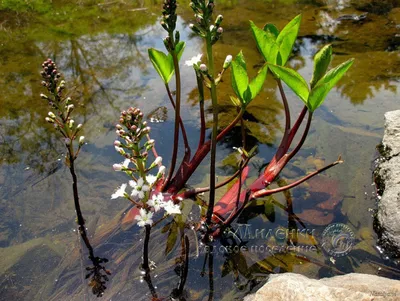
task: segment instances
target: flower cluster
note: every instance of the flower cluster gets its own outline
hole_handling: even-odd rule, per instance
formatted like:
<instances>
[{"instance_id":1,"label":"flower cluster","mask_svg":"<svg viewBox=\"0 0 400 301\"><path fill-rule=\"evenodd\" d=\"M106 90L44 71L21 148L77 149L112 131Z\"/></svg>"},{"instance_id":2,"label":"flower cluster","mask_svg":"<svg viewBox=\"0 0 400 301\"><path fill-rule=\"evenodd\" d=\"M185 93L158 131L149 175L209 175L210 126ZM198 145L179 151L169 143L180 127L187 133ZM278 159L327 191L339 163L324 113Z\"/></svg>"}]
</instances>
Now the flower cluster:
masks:
<instances>
[{"instance_id":1,"label":"flower cluster","mask_svg":"<svg viewBox=\"0 0 400 301\"><path fill-rule=\"evenodd\" d=\"M72 151L71 147L74 140L78 139L79 146L78 150L73 157L77 156L81 147L84 143L85 139L84 136L77 136L82 128L82 124L75 124L74 120L71 118L71 114L75 107L70 97L66 98L63 97L63 92L65 89L65 81L61 80L61 73L59 73L56 64L51 59L47 59L42 65L43 70L41 71L42 81L42 85L47 88L51 95L40 94L41 98L47 101L52 110L53 111L48 112L48 116L45 119L47 122L53 124L54 128L60 132L64 139L64 142L67 148Z\"/></svg>"},{"instance_id":2,"label":"flower cluster","mask_svg":"<svg viewBox=\"0 0 400 301\"><path fill-rule=\"evenodd\" d=\"M176 27L177 17L176 13L177 5L176 0L164 0L163 7L161 25L168 33L168 36L163 40L166 48L169 52L173 51L180 40L180 35L179 31L176 31L174 36L174 31Z\"/></svg>"},{"instance_id":3,"label":"flower cluster","mask_svg":"<svg viewBox=\"0 0 400 301\"><path fill-rule=\"evenodd\" d=\"M176 0L164 0L163 7L161 24L164 29L169 32L173 32L175 30L177 18L176 12L177 6Z\"/></svg>"},{"instance_id":4,"label":"flower cluster","mask_svg":"<svg viewBox=\"0 0 400 301\"><path fill-rule=\"evenodd\" d=\"M116 140L114 144L116 151L121 154L125 158L124 162L112 165L114 170L124 172L132 178L128 183L123 184L112 194L111 199L122 197L126 198L140 208L140 213L136 218L139 226L152 225L153 212L156 212L163 208L167 214L175 214L180 213L179 206L170 201L165 201L163 195L159 193L157 184L163 179L165 172L165 168L162 164L162 158L158 156L148 165L149 156L148 152L154 148L155 141L149 138L150 129L147 125L147 121L143 121L143 114L140 109L131 107L126 111L121 112L120 122L116 127L116 133L122 141ZM150 174L150 171L158 166L158 171L156 175ZM127 192L128 185L131 189L130 193ZM145 140L144 144L141 140Z\"/></svg>"},{"instance_id":5,"label":"flower cluster","mask_svg":"<svg viewBox=\"0 0 400 301\"><path fill-rule=\"evenodd\" d=\"M196 0L192 0L190 5L195 14L196 24L190 24L189 26L195 34L200 36L204 38L210 38L211 44L215 44L220 38L223 32L223 28L220 26L223 19L223 15L218 15L213 24L211 20L213 11L215 5L213 0L206 1Z\"/></svg>"}]
</instances>

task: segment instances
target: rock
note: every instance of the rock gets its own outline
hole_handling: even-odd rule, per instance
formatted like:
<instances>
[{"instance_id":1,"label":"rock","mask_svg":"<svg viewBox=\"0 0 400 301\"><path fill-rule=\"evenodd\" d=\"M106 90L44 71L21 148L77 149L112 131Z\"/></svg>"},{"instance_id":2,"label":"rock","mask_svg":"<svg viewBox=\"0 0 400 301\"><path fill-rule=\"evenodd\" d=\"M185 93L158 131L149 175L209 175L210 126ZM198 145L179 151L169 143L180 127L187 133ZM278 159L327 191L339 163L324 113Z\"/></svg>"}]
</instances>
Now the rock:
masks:
<instances>
[{"instance_id":1,"label":"rock","mask_svg":"<svg viewBox=\"0 0 400 301\"><path fill-rule=\"evenodd\" d=\"M397 156L400 152L400 110L395 111L390 111L385 114L385 131L382 143L385 149L386 155L389 155L390 157Z\"/></svg>"},{"instance_id":2,"label":"rock","mask_svg":"<svg viewBox=\"0 0 400 301\"><path fill-rule=\"evenodd\" d=\"M381 198L378 204L378 208L376 216L376 230L380 238L380 244L388 251L397 257L400 253L400 155L400 110L385 113L385 130L381 150L382 157L375 171L375 181Z\"/></svg>"},{"instance_id":3,"label":"rock","mask_svg":"<svg viewBox=\"0 0 400 301\"><path fill-rule=\"evenodd\" d=\"M295 300L298 301L318 301L322 300L329 301L356 301L379 300L394 301L400 299L400 281L385 278L373 275L353 273L341 276L337 276L330 278L324 278L319 280L311 279L299 274L289 273L279 274L271 275L268 282L254 294L244 298L244 301L262 301L266 300L283 301Z\"/></svg>"}]
</instances>

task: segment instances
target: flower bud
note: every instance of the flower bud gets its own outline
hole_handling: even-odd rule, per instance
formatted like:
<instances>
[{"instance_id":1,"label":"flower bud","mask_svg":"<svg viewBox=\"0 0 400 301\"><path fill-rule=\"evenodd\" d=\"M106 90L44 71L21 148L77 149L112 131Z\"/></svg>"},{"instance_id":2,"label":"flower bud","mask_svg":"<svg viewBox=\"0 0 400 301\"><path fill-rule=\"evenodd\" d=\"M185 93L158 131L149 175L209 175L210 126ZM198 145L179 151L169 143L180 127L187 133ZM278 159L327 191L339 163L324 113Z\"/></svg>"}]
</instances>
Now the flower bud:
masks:
<instances>
[{"instance_id":1,"label":"flower bud","mask_svg":"<svg viewBox=\"0 0 400 301\"><path fill-rule=\"evenodd\" d=\"M54 119L47 117L46 116L45 120L50 123L54 123L55 122Z\"/></svg>"},{"instance_id":2,"label":"flower bud","mask_svg":"<svg viewBox=\"0 0 400 301\"><path fill-rule=\"evenodd\" d=\"M222 15L218 15L216 19L215 24L218 28L221 23L223 19L223 16Z\"/></svg>"},{"instance_id":3,"label":"flower bud","mask_svg":"<svg viewBox=\"0 0 400 301\"><path fill-rule=\"evenodd\" d=\"M74 120L72 119L71 118L68 122L68 125L71 130L74 124Z\"/></svg>"},{"instance_id":4,"label":"flower bud","mask_svg":"<svg viewBox=\"0 0 400 301\"><path fill-rule=\"evenodd\" d=\"M125 153L125 152L122 147L115 146L115 150L121 154L122 155L126 154Z\"/></svg>"},{"instance_id":5,"label":"flower bud","mask_svg":"<svg viewBox=\"0 0 400 301\"><path fill-rule=\"evenodd\" d=\"M85 137L84 136L80 136L79 141L79 146L82 146L85 142Z\"/></svg>"},{"instance_id":6,"label":"flower bud","mask_svg":"<svg viewBox=\"0 0 400 301\"><path fill-rule=\"evenodd\" d=\"M123 166L121 165L123 164L113 164L113 167L114 171L121 171Z\"/></svg>"},{"instance_id":7,"label":"flower bud","mask_svg":"<svg viewBox=\"0 0 400 301\"><path fill-rule=\"evenodd\" d=\"M218 27L217 32L220 34L224 33L223 32L223 28L222 27Z\"/></svg>"},{"instance_id":8,"label":"flower bud","mask_svg":"<svg viewBox=\"0 0 400 301\"><path fill-rule=\"evenodd\" d=\"M232 61L232 55L228 55L225 60L223 66L224 69L227 69L230 65Z\"/></svg>"},{"instance_id":9,"label":"flower bud","mask_svg":"<svg viewBox=\"0 0 400 301\"><path fill-rule=\"evenodd\" d=\"M69 138L65 138L64 141L67 146L69 146L71 143L71 139Z\"/></svg>"},{"instance_id":10,"label":"flower bud","mask_svg":"<svg viewBox=\"0 0 400 301\"><path fill-rule=\"evenodd\" d=\"M56 119L56 117L54 113L52 112L48 112L48 116L53 119Z\"/></svg>"},{"instance_id":11,"label":"flower bud","mask_svg":"<svg viewBox=\"0 0 400 301\"><path fill-rule=\"evenodd\" d=\"M164 167L166 166L161 166L160 165L159 170L157 174L157 178L161 178L165 173L166 168Z\"/></svg>"},{"instance_id":12,"label":"flower bud","mask_svg":"<svg viewBox=\"0 0 400 301\"><path fill-rule=\"evenodd\" d=\"M48 100L49 99L45 94L41 93L40 96L43 100L44 99Z\"/></svg>"},{"instance_id":13,"label":"flower bud","mask_svg":"<svg viewBox=\"0 0 400 301\"><path fill-rule=\"evenodd\" d=\"M206 72L208 69L206 65L205 64L201 64L199 67L199 68L202 72Z\"/></svg>"},{"instance_id":14,"label":"flower bud","mask_svg":"<svg viewBox=\"0 0 400 301\"><path fill-rule=\"evenodd\" d=\"M73 112L71 111L74 109L74 105L72 104L68 105L67 106L67 113Z\"/></svg>"},{"instance_id":15,"label":"flower bud","mask_svg":"<svg viewBox=\"0 0 400 301\"><path fill-rule=\"evenodd\" d=\"M153 164L157 165L161 164L162 160L162 157L158 156L155 160Z\"/></svg>"},{"instance_id":16,"label":"flower bud","mask_svg":"<svg viewBox=\"0 0 400 301\"><path fill-rule=\"evenodd\" d=\"M115 140L114 142L114 146L116 146L120 147L121 146L121 142L119 140Z\"/></svg>"}]
</instances>

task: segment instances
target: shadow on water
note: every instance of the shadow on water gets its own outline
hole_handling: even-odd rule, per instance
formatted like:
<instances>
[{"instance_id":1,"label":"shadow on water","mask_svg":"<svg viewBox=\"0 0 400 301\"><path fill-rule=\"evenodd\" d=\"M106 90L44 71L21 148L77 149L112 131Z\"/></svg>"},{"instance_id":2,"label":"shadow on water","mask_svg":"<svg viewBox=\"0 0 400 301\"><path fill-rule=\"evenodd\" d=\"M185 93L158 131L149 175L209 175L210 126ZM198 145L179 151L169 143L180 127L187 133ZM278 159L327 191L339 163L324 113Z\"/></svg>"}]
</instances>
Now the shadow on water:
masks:
<instances>
[{"instance_id":1,"label":"shadow on water","mask_svg":"<svg viewBox=\"0 0 400 301\"><path fill-rule=\"evenodd\" d=\"M121 160L112 147L116 118L121 110L133 105L140 106L153 122L152 129L164 159L170 156L170 136L164 134L172 132L172 112L162 86L145 54L148 47L162 48L163 33L156 21L163 1L110 1L99 4L95 1L37 1L4 2L0 4L0 162L0 275L0 300L90 300L106 286L103 298L115 300L202 300L212 297L216 300L232 300L250 293L271 274L292 271L313 277L322 277L352 272L372 273L399 279L399 273L394 263L377 251L370 209L376 207L368 162L374 159L374 150L382 134L384 112L399 107L395 100L399 86L398 33L400 10L397 1L261 1L218 1L218 12L224 15L224 35L216 47L216 64L222 64L227 53L236 54L242 48L253 76L262 62L249 32L248 18L260 26L269 21L281 28L291 18L301 12L303 16L301 29L290 64L305 76L311 74L312 57L321 46L328 43L333 45L335 65L353 56L356 62L336 91L319 112L304 148L283 172L275 186L291 181L343 155L345 164L287 193L252 202L222 239L209 246L202 245L193 229L199 211L188 214L180 225L166 220L151 232L150 259L156 263L150 275L143 276L139 268L144 234L135 226L122 223L129 209L123 200L109 200L109 194L126 179L111 171L111 165ZM92 251L86 248L75 231L75 214L70 193L69 175L62 161L62 144L43 121L48 109L38 96L41 92L39 72L40 62L47 57L55 59L70 84L70 95L79 102L77 110L81 120L85 122L85 135L89 142L78 161L82 208ZM245 116L244 128L248 148L258 145L259 152L252 162L249 181L255 178L274 152L282 132L283 109L272 81L267 82L259 98L254 101ZM346 223L356 235L353 248L347 256L332 258L322 246L326 226L335 223ZM187 99L182 109L192 145L196 145L199 126L197 122L198 107L193 70L182 68ZM219 146L218 161L219 181L235 171L236 158L231 148L240 145L242 132L238 126ZM187 5L190 1L181 1L181 35L190 42L182 60L188 59L205 48L185 27L193 18ZM231 93L229 73L220 86L221 128L228 124L236 112L229 99ZM189 185L207 186L208 167L204 165L199 168ZM294 112L300 111L302 104L287 90ZM194 206L192 200L186 200L187 212Z\"/></svg>"}]
</instances>

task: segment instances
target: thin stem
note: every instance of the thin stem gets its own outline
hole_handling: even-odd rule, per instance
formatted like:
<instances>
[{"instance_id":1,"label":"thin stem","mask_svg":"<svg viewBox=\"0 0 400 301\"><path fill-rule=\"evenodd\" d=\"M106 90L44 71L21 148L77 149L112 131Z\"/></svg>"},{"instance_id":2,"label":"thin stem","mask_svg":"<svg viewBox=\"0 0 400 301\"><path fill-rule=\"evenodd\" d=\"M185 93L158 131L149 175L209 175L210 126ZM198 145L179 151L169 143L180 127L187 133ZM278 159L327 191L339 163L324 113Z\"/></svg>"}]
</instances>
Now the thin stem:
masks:
<instances>
[{"instance_id":1,"label":"thin stem","mask_svg":"<svg viewBox=\"0 0 400 301\"><path fill-rule=\"evenodd\" d=\"M313 172L306 176L288 185L274 189L264 189L256 191L251 194L251 199L254 199L274 194L275 193L281 192L285 190L290 189L297 186L307 180L324 171L338 164L344 163L343 162L339 156L339 159L336 161L324 167L323 168Z\"/></svg>"},{"instance_id":2,"label":"thin stem","mask_svg":"<svg viewBox=\"0 0 400 301\"><path fill-rule=\"evenodd\" d=\"M206 40L207 47L208 67L209 73L213 80L211 82L211 95L213 115L213 123L211 140L210 167L210 182L209 205L207 211L206 220L207 224L211 223L215 200L215 185L216 181L215 177L216 161L217 133L218 127L218 102L217 98L216 85L214 80L215 76L214 69L214 60L212 50L211 36L211 32L208 32Z\"/></svg>"},{"instance_id":3,"label":"thin stem","mask_svg":"<svg viewBox=\"0 0 400 301\"><path fill-rule=\"evenodd\" d=\"M151 226L149 225L145 225L145 238L143 248L143 260L142 267L145 271L147 275L150 271L148 253L148 247L150 238Z\"/></svg>"},{"instance_id":4,"label":"thin stem","mask_svg":"<svg viewBox=\"0 0 400 301\"><path fill-rule=\"evenodd\" d=\"M246 110L242 108L238 114L233 121L218 134L217 139L218 143L228 132L230 132L235 125L240 121L245 111Z\"/></svg>"},{"instance_id":5,"label":"thin stem","mask_svg":"<svg viewBox=\"0 0 400 301\"><path fill-rule=\"evenodd\" d=\"M196 72L196 76L198 89L199 93L199 98L200 118L200 135L198 149L203 145L205 140L206 126L205 120L204 103L204 87L201 75Z\"/></svg>"},{"instance_id":6,"label":"thin stem","mask_svg":"<svg viewBox=\"0 0 400 301\"><path fill-rule=\"evenodd\" d=\"M304 106L293 127L290 132L288 139L287 146L285 153L290 146L291 142L292 144L293 139L297 132L308 110L307 106Z\"/></svg>"},{"instance_id":7,"label":"thin stem","mask_svg":"<svg viewBox=\"0 0 400 301\"><path fill-rule=\"evenodd\" d=\"M174 172L176 163L179 143L179 122L180 118L181 96L181 82L180 75L179 62L175 50L171 51L174 64L176 84L176 101L175 116L174 137L173 150L170 169L169 170L168 175L163 184L162 191L167 186Z\"/></svg>"},{"instance_id":8,"label":"thin stem","mask_svg":"<svg viewBox=\"0 0 400 301\"><path fill-rule=\"evenodd\" d=\"M242 144L243 149L246 150L246 135L244 121L243 116L241 116L240 121L241 128ZM240 113L240 111L238 108L238 113Z\"/></svg>"},{"instance_id":9,"label":"thin stem","mask_svg":"<svg viewBox=\"0 0 400 301\"><path fill-rule=\"evenodd\" d=\"M291 128L291 123L290 110L286 96L283 89L282 84L280 79L278 79L277 82L278 86L281 96L284 107L285 113L285 132L284 137L286 137L288 135ZM283 140L285 140L284 138Z\"/></svg>"},{"instance_id":10,"label":"thin stem","mask_svg":"<svg viewBox=\"0 0 400 301\"><path fill-rule=\"evenodd\" d=\"M153 154L156 159L158 156L158 154L156 150L155 146L153 146L152 149ZM146 135L148 141L151 140L149 134Z\"/></svg>"},{"instance_id":11,"label":"thin stem","mask_svg":"<svg viewBox=\"0 0 400 301\"><path fill-rule=\"evenodd\" d=\"M216 184L215 188L217 189L222 187L226 185L236 178L239 174L240 175L244 167L247 166L247 165L250 160L250 158L248 158L243 162L241 162L239 169L232 175L227 179L217 184ZM205 187L201 188L197 188L193 190L193 194L197 194L206 192L210 190L210 187Z\"/></svg>"},{"instance_id":12,"label":"thin stem","mask_svg":"<svg viewBox=\"0 0 400 301\"><path fill-rule=\"evenodd\" d=\"M313 113L314 112L309 111L307 123L305 129L301 138L298 144L295 148L295 149L290 152L287 158L287 161L291 161L290 160L301 148L305 141L309 131L312 119Z\"/></svg>"},{"instance_id":13,"label":"thin stem","mask_svg":"<svg viewBox=\"0 0 400 301\"><path fill-rule=\"evenodd\" d=\"M214 281L213 276L214 278L213 263L213 246L210 245L209 248L208 268L209 274L209 294L208 301L210 301L214 300Z\"/></svg>"},{"instance_id":14,"label":"thin stem","mask_svg":"<svg viewBox=\"0 0 400 301\"><path fill-rule=\"evenodd\" d=\"M185 152L189 152L189 157L190 155L190 149L189 145L185 128L181 117L179 117L179 124L181 128L183 138L185 147ZM171 92L168 84L164 85L166 86L167 93L169 97L172 107L173 105L174 110L176 110L176 106Z\"/></svg>"}]
</instances>

